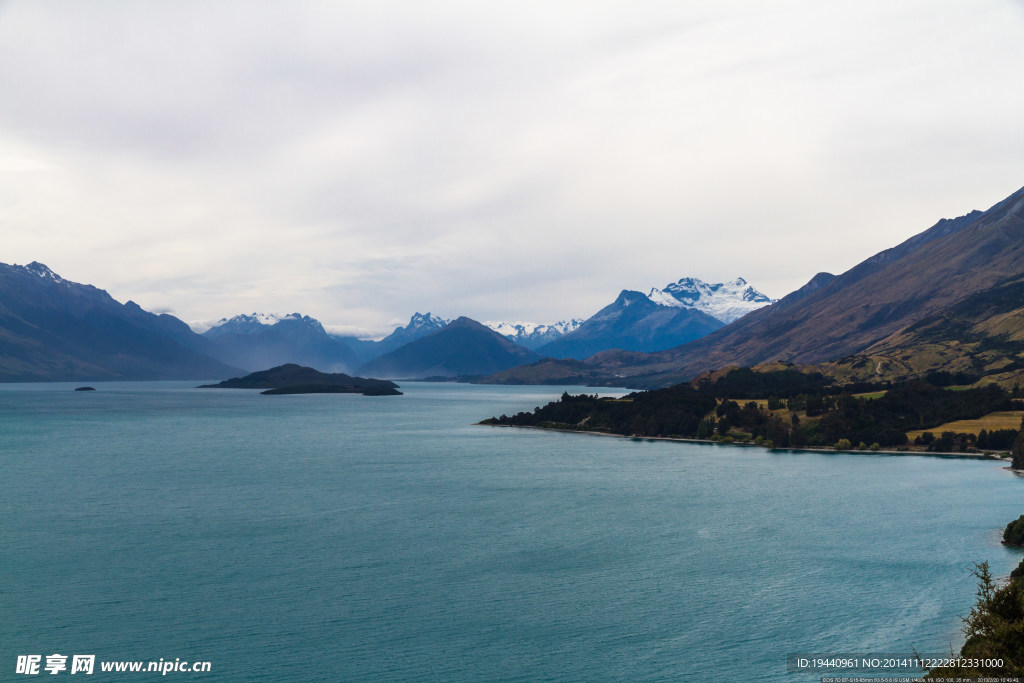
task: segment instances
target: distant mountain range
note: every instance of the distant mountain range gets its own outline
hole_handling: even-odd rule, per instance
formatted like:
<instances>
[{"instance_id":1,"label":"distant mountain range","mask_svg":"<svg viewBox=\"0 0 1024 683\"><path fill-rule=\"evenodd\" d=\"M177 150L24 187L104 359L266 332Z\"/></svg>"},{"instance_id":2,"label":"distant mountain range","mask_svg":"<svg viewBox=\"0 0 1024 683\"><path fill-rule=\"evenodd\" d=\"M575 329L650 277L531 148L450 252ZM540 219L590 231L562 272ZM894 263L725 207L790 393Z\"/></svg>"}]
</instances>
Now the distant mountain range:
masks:
<instances>
[{"instance_id":1,"label":"distant mountain range","mask_svg":"<svg viewBox=\"0 0 1024 683\"><path fill-rule=\"evenodd\" d=\"M665 386L728 366L751 366L781 362L824 373L837 381L911 378L938 371L955 374L957 381L1024 382L1024 192L1023 188L987 211L944 220L901 244L877 254L837 277L823 271L798 290L774 302L741 279L713 285L688 277L646 294L628 289L591 318L546 325L444 319L429 313L413 315L409 324L376 341L330 335L316 319L296 313L280 316L253 314L225 319L199 336L175 316L150 314L131 301L121 305L101 289L65 280L38 262L23 266L0 264L0 381L211 378L218 379L286 363L297 363L335 372L358 370L363 376L406 377L493 375L486 381L510 383L582 383L647 387Z\"/></svg>"},{"instance_id":2,"label":"distant mountain range","mask_svg":"<svg viewBox=\"0 0 1024 683\"><path fill-rule=\"evenodd\" d=\"M397 327L392 333L380 340L366 340L353 337L339 337L339 339L355 352L359 365L392 351L408 343L433 333L445 327L451 321L429 313L424 314L417 312L412 315L409 325Z\"/></svg>"},{"instance_id":3,"label":"distant mountain range","mask_svg":"<svg viewBox=\"0 0 1024 683\"><path fill-rule=\"evenodd\" d=\"M541 357L532 351L509 340L488 327L466 317L461 317L435 332L408 343L371 361L359 369L360 374L377 377L410 379L436 377L454 377L470 375L489 375L519 365L536 361Z\"/></svg>"},{"instance_id":4,"label":"distant mountain range","mask_svg":"<svg viewBox=\"0 0 1024 683\"><path fill-rule=\"evenodd\" d=\"M291 363L315 367L326 372L338 372L350 369L359 363L356 352L343 341L327 333L319 321L311 317L295 313L283 316L255 313L222 320L201 335L212 342L211 355L225 362L231 362L247 370L259 370Z\"/></svg>"},{"instance_id":5,"label":"distant mountain range","mask_svg":"<svg viewBox=\"0 0 1024 683\"><path fill-rule=\"evenodd\" d=\"M623 290L614 301L571 331L536 349L540 354L557 358L584 359L600 352L615 349L638 352L652 352L671 348L702 337L754 310L772 304L772 300L739 278L733 282L710 284L696 278L684 278L661 289L654 288L646 295L637 291Z\"/></svg>"},{"instance_id":6,"label":"distant mountain range","mask_svg":"<svg viewBox=\"0 0 1024 683\"><path fill-rule=\"evenodd\" d=\"M820 372L838 381L912 378L939 371L955 374L957 381L1024 382L1024 188L988 210L940 221L929 229L866 260L838 277L824 272L775 303L741 279L713 285L688 277L646 294L628 289L591 318L548 325L494 322L485 325L463 317L452 322L429 313L412 315L409 324L376 341L330 335L316 319L296 313L276 316L253 313L225 319L199 336L175 316L150 314L131 301L121 305L100 288L66 281L39 262L23 266L0 264L0 381L139 379L220 379L291 362L337 372L357 371L366 376L410 378L492 375L485 381L508 383L579 383L652 387L674 384L723 367L784 363Z\"/></svg>"},{"instance_id":7,"label":"distant mountain range","mask_svg":"<svg viewBox=\"0 0 1024 683\"><path fill-rule=\"evenodd\" d=\"M524 322L488 321L481 324L512 342L544 356L581 359L605 350L650 351L663 350L700 337L752 310L770 304L771 300L740 278L732 282L709 284L695 278L684 278L647 294L624 289L617 300L587 320L576 318L551 324ZM254 370L290 362L336 371L355 371L378 358L445 328L452 321L430 313L416 312L405 327L401 326L381 340L371 340L329 334L316 319L297 313L286 315L255 313L223 319L202 334L214 343L216 358ZM481 369L466 374L485 374Z\"/></svg>"},{"instance_id":8,"label":"distant mountain range","mask_svg":"<svg viewBox=\"0 0 1024 683\"><path fill-rule=\"evenodd\" d=\"M488 321L483 322L484 325L513 342L530 349L535 350L544 345L578 329L585 320L577 318L550 324L540 324L528 322L516 322L512 323Z\"/></svg>"},{"instance_id":9,"label":"distant mountain range","mask_svg":"<svg viewBox=\"0 0 1024 683\"><path fill-rule=\"evenodd\" d=\"M684 278L661 289L653 289L649 295L624 289L617 300L587 320L576 318L551 324L520 322L486 321L483 325L513 343L544 356L581 359L605 350L660 351L700 337L749 311L772 302L742 279L728 283L708 284L696 278ZM202 334L214 344L212 354L217 358L253 370L294 362L334 372L373 369L372 361L444 329L452 321L430 313L415 313L406 326L400 326L380 341L330 334L317 319L297 313L282 315L256 312L222 319ZM488 375L489 361L477 367L463 363L452 350L452 358L438 365L463 370L458 374ZM406 363L411 356L389 369L404 369L403 377L420 377L419 365Z\"/></svg>"},{"instance_id":10,"label":"distant mountain range","mask_svg":"<svg viewBox=\"0 0 1024 683\"><path fill-rule=\"evenodd\" d=\"M196 333L174 316L149 314L133 302L119 303L103 290L65 280L41 263L34 262L24 266L0 264L0 381L159 379L214 379L238 374L239 367L212 359L213 344Z\"/></svg>"},{"instance_id":11,"label":"distant mountain range","mask_svg":"<svg viewBox=\"0 0 1024 683\"><path fill-rule=\"evenodd\" d=\"M430 313L416 312L406 326L399 326L389 335L379 340L362 339L351 336L330 335L318 320L298 313L287 315L255 313L222 319L202 334L216 344L218 357L232 360L248 369L263 368L287 362L294 362L334 371L353 370L404 345L441 330L452 321ZM583 320L574 319L553 324L489 322L483 324L505 338L528 349L534 349L579 327Z\"/></svg>"},{"instance_id":12,"label":"distant mountain range","mask_svg":"<svg viewBox=\"0 0 1024 683\"><path fill-rule=\"evenodd\" d=\"M603 352L587 358L585 363L552 360L502 373L491 381L529 383L535 378L550 382L587 381L639 387L663 386L690 379L700 373L733 365L753 365L775 361L815 365L839 378L908 378L939 369L962 368L979 377L992 377L1004 382L1024 380L1024 300L1018 297L1024 290L1024 188L985 212L975 211L955 219L945 219L899 245L875 255L837 277L820 272L808 284L774 304L755 311L706 336L674 348L653 353Z\"/></svg>"},{"instance_id":13,"label":"distant mountain range","mask_svg":"<svg viewBox=\"0 0 1024 683\"><path fill-rule=\"evenodd\" d=\"M0 296L0 380L211 378L294 363L334 373L376 368L382 373L402 377L486 375L550 355L577 359L611 349L646 351L665 349L711 332L733 317L770 301L743 281L710 285L689 277L645 295L627 290L588 321L576 318L551 324L493 321L482 324L463 318L453 322L431 313L415 313L408 323L378 341L330 334L317 319L300 313L274 314L255 312L222 319L199 335L174 316L150 314L131 301L122 306L103 291L63 280L40 263L3 267ZM403 350L405 346L452 328L438 339Z\"/></svg>"},{"instance_id":14,"label":"distant mountain range","mask_svg":"<svg viewBox=\"0 0 1024 683\"><path fill-rule=\"evenodd\" d=\"M330 335L316 319L296 313L285 315L255 313L221 320L202 335L214 343L216 356L253 370L288 363L296 363L336 372L358 370L383 376L409 378L430 376L485 375L510 367L509 362L532 362L540 358L536 354L519 352L525 350L488 328L486 336L478 333L485 327L466 318L459 319L458 324L430 313L416 312L406 326L400 326L380 341ZM512 331L514 335L526 340L555 336L559 333L548 326L522 324L517 328L497 322L499 329ZM443 331L447 333L428 342L418 343Z\"/></svg>"}]
</instances>

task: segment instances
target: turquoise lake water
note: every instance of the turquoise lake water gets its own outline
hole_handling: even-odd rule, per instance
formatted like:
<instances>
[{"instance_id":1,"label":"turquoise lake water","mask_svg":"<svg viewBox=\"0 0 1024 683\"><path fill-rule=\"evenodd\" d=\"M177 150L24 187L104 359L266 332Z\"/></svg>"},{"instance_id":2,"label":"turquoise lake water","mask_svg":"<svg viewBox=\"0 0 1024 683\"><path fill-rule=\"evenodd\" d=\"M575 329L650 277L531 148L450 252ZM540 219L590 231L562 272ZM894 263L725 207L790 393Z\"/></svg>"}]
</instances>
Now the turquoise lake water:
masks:
<instances>
[{"instance_id":1,"label":"turquoise lake water","mask_svg":"<svg viewBox=\"0 0 1024 683\"><path fill-rule=\"evenodd\" d=\"M943 653L960 645L960 620L974 600L973 562L987 560L998 575L1007 575L1022 555L999 544L1002 526L1024 513L1024 482L998 462L934 457L806 453L614 438L473 426L480 418L527 409L557 397L564 387L503 387L404 383L402 397L260 396L257 392L192 389L193 383L108 383L91 392L73 392L70 384L0 385L0 680L33 680L14 673L17 654L95 654L98 660L210 660L211 674L169 673L165 680L293 681L334 680L585 680L818 681L822 674L787 673L788 653ZM157 675L97 673L83 680L156 680Z\"/></svg>"}]
</instances>

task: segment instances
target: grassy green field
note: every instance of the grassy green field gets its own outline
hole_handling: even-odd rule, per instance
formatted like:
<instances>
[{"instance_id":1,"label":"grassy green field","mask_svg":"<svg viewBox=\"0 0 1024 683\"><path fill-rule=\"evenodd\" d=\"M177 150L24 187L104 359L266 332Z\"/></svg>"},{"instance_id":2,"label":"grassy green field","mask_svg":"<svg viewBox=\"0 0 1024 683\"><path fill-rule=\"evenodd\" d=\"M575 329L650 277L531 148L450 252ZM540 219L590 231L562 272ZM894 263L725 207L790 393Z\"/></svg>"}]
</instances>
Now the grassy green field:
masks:
<instances>
[{"instance_id":1,"label":"grassy green field","mask_svg":"<svg viewBox=\"0 0 1024 683\"><path fill-rule=\"evenodd\" d=\"M882 391L872 392L866 393L854 394L855 397L867 399L876 399L880 398L886 394L886 391Z\"/></svg>"}]
</instances>

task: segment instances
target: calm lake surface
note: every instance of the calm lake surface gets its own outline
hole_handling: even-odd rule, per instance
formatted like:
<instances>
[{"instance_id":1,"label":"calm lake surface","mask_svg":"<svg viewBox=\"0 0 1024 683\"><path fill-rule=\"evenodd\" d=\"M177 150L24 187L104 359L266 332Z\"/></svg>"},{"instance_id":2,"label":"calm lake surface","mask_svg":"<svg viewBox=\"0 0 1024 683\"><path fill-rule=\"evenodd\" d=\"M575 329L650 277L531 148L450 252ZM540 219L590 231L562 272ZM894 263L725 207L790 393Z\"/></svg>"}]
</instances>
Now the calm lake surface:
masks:
<instances>
[{"instance_id":1,"label":"calm lake surface","mask_svg":"<svg viewBox=\"0 0 1024 683\"><path fill-rule=\"evenodd\" d=\"M164 680L567 680L818 681L822 674L787 673L788 653L942 653L960 645L960 621L974 601L973 562L988 560L997 575L1006 576L1022 555L999 545L1002 526L1024 513L1024 483L998 462L930 457L808 453L598 437L472 426L483 417L527 409L557 397L564 387L506 387L405 383L403 397L265 396L246 390L193 390L194 383L96 383L97 392L73 392L71 384L0 385L0 680L29 680L14 674L18 654L92 654L99 660L199 660L213 663L210 674L170 673ZM150 680L160 676L110 673L110 680Z\"/></svg>"}]
</instances>

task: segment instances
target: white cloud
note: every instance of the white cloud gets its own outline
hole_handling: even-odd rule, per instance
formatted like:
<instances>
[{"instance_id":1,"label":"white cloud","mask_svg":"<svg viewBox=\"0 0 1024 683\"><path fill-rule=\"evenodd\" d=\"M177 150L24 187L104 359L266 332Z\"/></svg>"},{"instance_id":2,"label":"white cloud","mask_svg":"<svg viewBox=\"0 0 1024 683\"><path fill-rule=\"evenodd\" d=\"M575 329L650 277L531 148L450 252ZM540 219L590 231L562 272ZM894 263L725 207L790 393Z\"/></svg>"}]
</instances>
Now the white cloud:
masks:
<instances>
[{"instance_id":1,"label":"white cloud","mask_svg":"<svg viewBox=\"0 0 1024 683\"><path fill-rule=\"evenodd\" d=\"M1002 0L880 2L524 2L520 3L34 2L0 4L0 112L0 230L8 262L43 261L66 277L108 288L114 296L200 322L251 310L302 311L334 326L378 332L416 310L489 319L551 320L592 314L624 287L645 290L690 274L714 282L742 276L777 298L823 270L839 272L945 217L989 206L1024 184L1024 93L1011 76L1023 71L1021 3Z\"/></svg>"}]
</instances>

